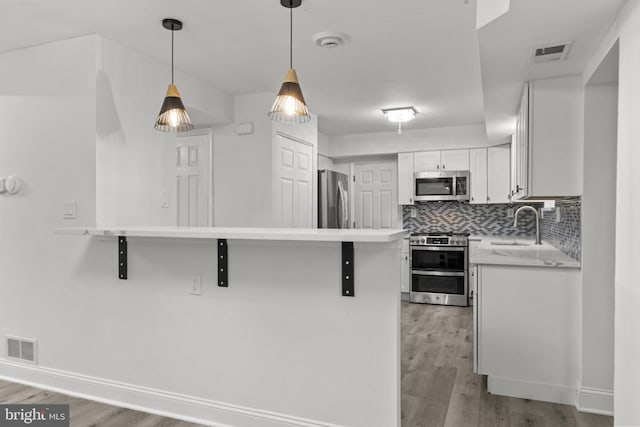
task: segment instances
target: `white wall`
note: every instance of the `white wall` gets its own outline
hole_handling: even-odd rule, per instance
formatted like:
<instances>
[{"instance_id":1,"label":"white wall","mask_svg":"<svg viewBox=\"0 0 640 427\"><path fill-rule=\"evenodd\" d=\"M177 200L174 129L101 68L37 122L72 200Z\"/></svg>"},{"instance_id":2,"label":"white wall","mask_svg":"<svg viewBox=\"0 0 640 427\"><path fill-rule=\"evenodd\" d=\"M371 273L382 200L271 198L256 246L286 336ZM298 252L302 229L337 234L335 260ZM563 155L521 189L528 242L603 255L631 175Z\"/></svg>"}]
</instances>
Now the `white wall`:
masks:
<instances>
[{"instance_id":1,"label":"white wall","mask_svg":"<svg viewBox=\"0 0 640 427\"><path fill-rule=\"evenodd\" d=\"M323 155L318 154L318 170L329 169L329 170L333 170L333 160Z\"/></svg>"},{"instance_id":2,"label":"white wall","mask_svg":"<svg viewBox=\"0 0 640 427\"><path fill-rule=\"evenodd\" d=\"M330 139L326 134L319 132L318 133L318 152L320 155L327 156L328 158Z\"/></svg>"},{"instance_id":3,"label":"white wall","mask_svg":"<svg viewBox=\"0 0 640 427\"><path fill-rule=\"evenodd\" d=\"M23 190L16 196L0 195L0 235L3 243L0 247L0 364L5 360L6 350L4 337L9 334L38 340L40 364L64 368L74 361L73 354L78 351L88 352L96 323L107 323L94 308L100 299L91 283L77 278L78 271L88 269L97 258L85 258L88 242L83 239L61 239L53 234L54 227L67 226L94 225L96 216L95 177L95 131L96 125L94 36L76 39L0 54L0 79L5 85L0 92L0 177L10 173L20 176L24 182ZM62 204L64 200L77 200L78 215L76 220L62 220Z\"/></svg>"},{"instance_id":4,"label":"white wall","mask_svg":"<svg viewBox=\"0 0 640 427\"><path fill-rule=\"evenodd\" d=\"M310 123L290 125L274 122L266 116L275 98L272 92L235 96L235 123L214 127L214 192L215 226L269 227L275 224L272 205L273 189L274 134L278 132L313 144L313 224L317 223L317 150L318 144L317 119L314 115ZM254 133L250 135L236 135L236 123L252 122L254 126Z\"/></svg>"},{"instance_id":5,"label":"white wall","mask_svg":"<svg viewBox=\"0 0 640 427\"><path fill-rule=\"evenodd\" d=\"M638 325L640 325L640 312L637 308L640 304L640 289L637 271L637 246L640 239L640 230L637 219L640 215L640 194L637 190L637 184L640 180L640 146L638 142L640 135L640 81L638 77L640 71L640 0L629 0L624 5L617 20L589 64L585 74L588 80L618 38L620 45L619 78L616 207L615 318L615 329L614 422L616 426L640 426L640 367L637 362L640 358L640 340L638 340Z\"/></svg>"},{"instance_id":6,"label":"white wall","mask_svg":"<svg viewBox=\"0 0 640 427\"><path fill-rule=\"evenodd\" d=\"M97 117L97 223L104 226L119 225L175 225L176 199L175 170L175 137L169 133L157 132L153 127L170 80L170 67L166 65L107 39L96 38L96 55ZM198 79L177 71L175 82L188 109L194 112L201 126L232 120L232 101L229 96ZM165 190L172 196L170 209L161 209L161 194Z\"/></svg>"},{"instance_id":7,"label":"white wall","mask_svg":"<svg viewBox=\"0 0 640 427\"><path fill-rule=\"evenodd\" d=\"M579 407L598 410L613 411L613 399L600 402L592 402L589 390L607 391L613 395L614 359L614 295L616 176L616 153L618 88L617 84L585 86L585 127L584 170L593 172L584 174L582 205L582 379L581 389L588 389L580 394ZM601 406L607 402L606 408Z\"/></svg>"},{"instance_id":8,"label":"white wall","mask_svg":"<svg viewBox=\"0 0 640 427\"><path fill-rule=\"evenodd\" d=\"M212 242L141 239L129 240L129 281L117 280L117 242L81 236L54 234L56 226L94 225L96 216L96 144L130 144L147 135L124 116L148 104L142 93L159 98L146 125L151 129L162 95L151 89L137 88L136 72L145 73L145 62L125 50L106 48L104 58L121 127L110 128L103 122L96 124L95 43L104 44L98 37L86 37L0 55L0 82L13 82L0 90L0 176L15 174L24 179L24 190L16 196L0 195L0 376L150 409L210 419L241 427L300 425L391 426L399 421L399 263L396 246L356 245L357 297L346 299L339 294L339 249L335 244L265 244L230 242L231 288L216 287L215 247ZM38 340L38 366L25 366L7 361L4 335L14 335ZM78 219L61 220L63 200L78 201ZM202 275L203 296L189 296L189 276ZM123 75L114 77L120 67L108 64L116 55L141 67L121 65ZM126 91L118 84L131 72L130 96L121 98ZM108 129L115 129L114 140L105 137ZM99 107L100 120L110 113ZM56 67L63 57L67 67ZM96 137L97 126L105 135Z\"/></svg>"},{"instance_id":9,"label":"white wall","mask_svg":"<svg viewBox=\"0 0 640 427\"><path fill-rule=\"evenodd\" d=\"M245 95L235 97L234 117L237 123L252 122L254 126L254 133L250 135L236 135L236 123L214 127L214 194L215 226L268 226L272 224L271 212L272 208L271 169L272 144L271 139L272 123L266 115L275 97L270 92L261 94Z\"/></svg>"},{"instance_id":10,"label":"white wall","mask_svg":"<svg viewBox=\"0 0 640 427\"><path fill-rule=\"evenodd\" d=\"M454 127L431 128L418 130L406 129L400 136L395 132L385 132L350 135L333 137L330 139L328 156L335 158L358 156L366 156L404 152L476 147L486 147L488 143L484 125L469 125Z\"/></svg>"}]
</instances>

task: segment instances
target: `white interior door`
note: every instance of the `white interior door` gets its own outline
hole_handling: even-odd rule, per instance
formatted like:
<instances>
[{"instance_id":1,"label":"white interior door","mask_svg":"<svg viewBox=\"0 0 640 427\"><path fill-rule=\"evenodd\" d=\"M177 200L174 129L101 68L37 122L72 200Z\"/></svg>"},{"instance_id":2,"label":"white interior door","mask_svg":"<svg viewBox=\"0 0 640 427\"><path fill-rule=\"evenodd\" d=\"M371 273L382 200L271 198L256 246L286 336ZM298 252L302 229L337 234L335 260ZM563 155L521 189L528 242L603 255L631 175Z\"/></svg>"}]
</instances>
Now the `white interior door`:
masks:
<instances>
[{"instance_id":1,"label":"white interior door","mask_svg":"<svg viewBox=\"0 0 640 427\"><path fill-rule=\"evenodd\" d=\"M354 169L355 178L354 187L354 204L355 209L354 228L370 228L375 229L396 227L398 215L397 182L397 165L393 162L387 162L376 164L355 164Z\"/></svg>"},{"instance_id":2,"label":"white interior door","mask_svg":"<svg viewBox=\"0 0 640 427\"><path fill-rule=\"evenodd\" d=\"M210 135L195 135L193 136L181 136L177 138L176 157L176 190L177 212L177 225L186 227L209 226L210 156Z\"/></svg>"},{"instance_id":3,"label":"white interior door","mask_svg":"<svg viewBox=\"0 0 640 427\"><path fill-rule=\"evenodd\" d=\"M298 141L278 134L275 136L276 142L276 167L275 174L276 184L274 198L274 211L276 222L280 227L311 228L313 219L313 178L312 145L303 141Z\"/></svg>"}]
</instances>

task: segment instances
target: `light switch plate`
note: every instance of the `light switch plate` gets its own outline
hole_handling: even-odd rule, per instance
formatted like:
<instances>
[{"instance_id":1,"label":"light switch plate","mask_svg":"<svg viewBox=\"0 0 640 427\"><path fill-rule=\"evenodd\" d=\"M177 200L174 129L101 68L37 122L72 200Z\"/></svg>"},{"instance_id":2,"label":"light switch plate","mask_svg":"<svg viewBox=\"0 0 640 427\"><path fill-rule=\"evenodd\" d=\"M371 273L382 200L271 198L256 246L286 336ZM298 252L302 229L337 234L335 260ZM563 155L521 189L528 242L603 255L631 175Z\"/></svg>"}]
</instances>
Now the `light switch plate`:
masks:
<instances>
[{"instance_id":1,"label":"light switch plate","mask_svg":"<svg viewBox=\"0 0 640 427\"><path fill-rule=\"evenodd\" d=\"M77 202L75 201L64 201L63 204L63 219L76 219L77 215Z\"/></svg>"}]
</instances>

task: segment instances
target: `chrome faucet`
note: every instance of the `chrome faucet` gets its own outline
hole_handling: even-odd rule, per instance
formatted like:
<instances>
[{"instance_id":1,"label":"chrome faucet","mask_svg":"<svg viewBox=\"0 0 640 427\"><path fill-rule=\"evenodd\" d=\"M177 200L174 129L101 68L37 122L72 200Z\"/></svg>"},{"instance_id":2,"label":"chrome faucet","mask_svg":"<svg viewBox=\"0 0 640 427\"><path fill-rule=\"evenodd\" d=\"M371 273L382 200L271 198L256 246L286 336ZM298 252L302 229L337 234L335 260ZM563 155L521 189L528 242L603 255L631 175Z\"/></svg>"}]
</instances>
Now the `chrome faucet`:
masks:
<instances>
[{"instance_id":1,"label":"chrome faucet","mask_svg":"<svg viewBox=\"0 0 640 427\"><path fill-rule=\"evenodd\" d=\"M536 237L535 244L537 245L541 245L541 238L539 222L539 214L537 209L531 206L527 205L523 206L522 206L515 211L514 218L514 227L517 227L517 223L518 215L522 210L530 210L534 212L536 220Z\"/></svg>"}]
</instances>

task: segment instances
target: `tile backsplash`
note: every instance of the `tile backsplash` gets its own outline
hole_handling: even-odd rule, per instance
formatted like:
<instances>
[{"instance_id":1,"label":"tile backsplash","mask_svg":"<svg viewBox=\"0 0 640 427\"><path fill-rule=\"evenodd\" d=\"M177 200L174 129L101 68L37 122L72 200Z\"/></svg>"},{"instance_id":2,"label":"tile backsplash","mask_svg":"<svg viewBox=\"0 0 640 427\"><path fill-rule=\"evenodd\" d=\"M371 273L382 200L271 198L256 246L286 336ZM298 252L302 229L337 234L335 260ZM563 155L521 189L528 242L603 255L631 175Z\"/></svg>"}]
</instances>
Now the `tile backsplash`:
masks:
<instances>
[{"instance_id":1,"label":"tile backsplash","mask_svg":"<svg viewBox=\"0 0 640 427\"><path fill-rule=\"evenodd\" d=\"M541 221L542 239L549 242L566 254L577 260L581 260L581 198L577 197L563 200L556 201L556 211L560 211L560 222L556 222L556 212L545 213L545 218Z\"/></svg>"},{"instance_id":2,"label":"tile backsplash","mask_svg":"<svg viewBox=\"0 0 640 427\"><path fill-rule=\"evenodd\" d=\"M508 218L508 209L517 209L520 204L473 205L465 202L445 201L417 203L415 207L417 213L416 218L411 218L411 206L403 206L403 227L412 232L444 231L465 232L472 234L485 235L524 237L535 237L535 217L532 212L524 211L519 215L517 228L513 226L513 218ZM556 213L552 211L544 212L544 217L540 222L542 240L549 242L566 254L580 261L581 255L581 197L556 201L556 210L560 210L560 222L556 222Z\"/></svg>"},{"instance_id":3,"label":"tile backsplash","mask_svg":"<svg viewBox=\"0 0 640 427\"><path fill-rule=\"evenodd\" d=\"M412 232L441 231L466 232L471 234L488 235L529 236L535 235L535 218L532 212L523 212L519 218L517 227L513 227L513 218L508 218L506 209L514 207L507 204L485 205L476 205L465 202L447 201L416 203L417 218L410 218L411 206L403 206L403 222L404 228Z\"/></svg>"}]
</instances>

